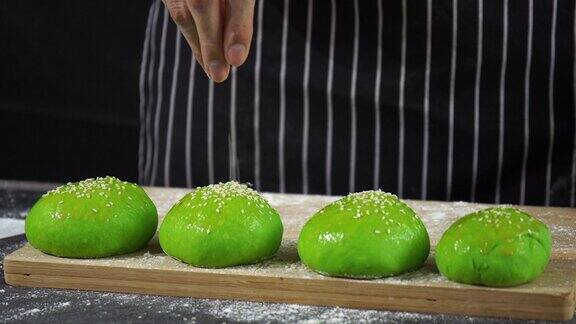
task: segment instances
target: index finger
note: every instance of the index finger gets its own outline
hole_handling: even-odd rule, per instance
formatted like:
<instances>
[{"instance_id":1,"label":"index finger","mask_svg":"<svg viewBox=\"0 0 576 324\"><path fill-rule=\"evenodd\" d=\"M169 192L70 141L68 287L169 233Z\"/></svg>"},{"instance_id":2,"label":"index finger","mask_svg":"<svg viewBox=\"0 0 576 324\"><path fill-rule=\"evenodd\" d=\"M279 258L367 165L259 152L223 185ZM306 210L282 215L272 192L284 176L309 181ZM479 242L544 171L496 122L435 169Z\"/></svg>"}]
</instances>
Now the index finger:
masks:
<instances>
[{"instance_id":1,"label":"index finger","mask_svg":"<svg viewBox=\"0 0 576 324\"><path fill-rule=\"evenodd\" d=\"M217 82L222 82L228 77L229 69L229 65L226 61L223 54L223 44L222 40L223 26L223 21L221 5L221 1L207 0L187 0L188 6L196 25L198 33L204 64L210 77Z\"/></svg>"},{"instance_id":2,"label":"index finger","mask_svg":"<svg viewBox=\"0 0 576 324\"><path fill-rule=\"evenodd\" d=\"M192 49L194 55L201 66L203 66L202 52L199 43L199 39L195 23L185 1L186 0L163 0L169 12L171 17L178 27Z\"/></svg>"}]
</instances>

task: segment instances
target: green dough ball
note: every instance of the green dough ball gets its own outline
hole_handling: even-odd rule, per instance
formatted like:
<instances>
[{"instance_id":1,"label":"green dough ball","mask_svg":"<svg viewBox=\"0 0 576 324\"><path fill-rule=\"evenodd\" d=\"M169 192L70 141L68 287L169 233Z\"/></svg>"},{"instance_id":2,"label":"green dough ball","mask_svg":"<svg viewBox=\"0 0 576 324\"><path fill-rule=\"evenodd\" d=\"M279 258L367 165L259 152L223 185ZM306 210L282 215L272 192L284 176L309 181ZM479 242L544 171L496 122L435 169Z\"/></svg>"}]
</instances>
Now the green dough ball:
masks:
<instances>
[{"instance_id":1,"label":"green dough ball","mask_svg":"<svg viewBox=\"0 0 576 324\"><path fill-rule=\"evenodd\" d=\"M300 234L298 244L298 252L303 263L313 270L322 274L339 277L362 278L377 278L395 275L419 268L427 258L430 246L428 233L424 225L411 208L392 194L379 191L368 191L349 195L327 206L315 214L304 226Z\"/></svg>"},{"instance_id":2,"label":"green dough ball","mask_svg":"<svg viewBox=\"0 0 576 324\"><path fill-rule=\"evenodd\" d=\"M519 285L533 280L543 272L549 261L551 252L551 234L546 225L528 214L515 208L503 207L497 207L483 210L469 214L455 222L443 235L436 248L436 263L441 273L449 279L457 282L497 287L505 287Z\"/></svg>"},{"instance_id":3,"label":"green dough ball","mask_svg":"<svg viewBox=\"0 0 576 324\"><path fill-rule=\"evenodd\" d=\"M29 243L36 248L46 253L64 257L77 258L94 258L110 256L132 252L145 247L156 231L157 225L157 211L153 203L144 191L136 184L125 182L113 177L90 179L75 183L69 183L45 194L37 201L28 214L25 224L25 231Z\"/></svg>"},{"instance_id":4,"label":"green dough ball","mask_svg":"<svg viewBox=\"0 0 576 324\"><path fill-rule=\"evenodd\" d=\"M270 258L276 253L282 240L283 226L278 212L269 205L267 201L256 192L245 185L234 182L229 182L200 187L183 197L167 214L159 229L159 241L164 252L176 259L198 267L217 268L254 263Z\"/></svg>"}]
</instances>

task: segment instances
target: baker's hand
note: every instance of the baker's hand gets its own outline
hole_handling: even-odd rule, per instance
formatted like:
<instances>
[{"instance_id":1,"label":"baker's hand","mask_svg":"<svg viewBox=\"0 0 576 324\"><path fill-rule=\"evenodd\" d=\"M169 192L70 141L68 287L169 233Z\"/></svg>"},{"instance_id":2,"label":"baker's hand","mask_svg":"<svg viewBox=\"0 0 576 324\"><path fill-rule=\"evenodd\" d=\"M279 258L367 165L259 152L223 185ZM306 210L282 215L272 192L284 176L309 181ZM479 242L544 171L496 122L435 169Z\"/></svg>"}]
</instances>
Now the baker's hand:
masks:
<instances>
[{"instance_id":1,"label":"baker's hand","mask_svg":"<svg viewBox=\"0 0 576 324\"><path fill-rule=\"evenodd\" d=\"M217 82L223 82L228 76L231 65L238 66L242 65L248 56L253 30L254 0L163 0L172 17L189 44L197 60L211 79Z\"/></svg>"}]
</instances>

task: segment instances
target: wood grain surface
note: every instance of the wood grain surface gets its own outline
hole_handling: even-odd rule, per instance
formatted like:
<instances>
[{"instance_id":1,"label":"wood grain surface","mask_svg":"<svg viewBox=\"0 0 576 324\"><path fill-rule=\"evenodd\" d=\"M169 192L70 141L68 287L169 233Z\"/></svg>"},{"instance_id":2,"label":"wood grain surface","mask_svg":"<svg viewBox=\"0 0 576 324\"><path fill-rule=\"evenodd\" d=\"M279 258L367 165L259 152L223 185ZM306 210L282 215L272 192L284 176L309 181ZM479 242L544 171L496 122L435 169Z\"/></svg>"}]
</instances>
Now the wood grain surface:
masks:
<instances>
[{"instance_id":1,"label":"wood grain surface","mask_svg":"<svg viewBox=\"0 0 576 324\"><path fill-rule=\"evenodd\" d=\"M185 296L293 303L373 309L379 309L532 319L566 320L573 317L576 303L576 210L567 208L521 207L546 223L551 228L553 237L553 252L552 261L543 275L532 283L512 288L492 288L460 284L448 281L438 273L433 261L433 252L423 269L396 277L374 280L356 280L325 277L310 271L299 262L296 247L298 234L305 221L317 210L338 197L279 194L265 194L266 198L281 214L285 229L282 245L276 257L258 264L221 269L206 269L196 268L177 261L165 255L154 237L147 249L130 254L115 257L87 260L61 258L47 255L27 245L6 257L4 263L6 282L11 285ZM428 229L433 247L450 224L461 216L489 205L454 202L407 201L422 218ZM181 189L146 188L156 204L161 218L175 202L189 191Z\"/></svg>"}]
</instances>

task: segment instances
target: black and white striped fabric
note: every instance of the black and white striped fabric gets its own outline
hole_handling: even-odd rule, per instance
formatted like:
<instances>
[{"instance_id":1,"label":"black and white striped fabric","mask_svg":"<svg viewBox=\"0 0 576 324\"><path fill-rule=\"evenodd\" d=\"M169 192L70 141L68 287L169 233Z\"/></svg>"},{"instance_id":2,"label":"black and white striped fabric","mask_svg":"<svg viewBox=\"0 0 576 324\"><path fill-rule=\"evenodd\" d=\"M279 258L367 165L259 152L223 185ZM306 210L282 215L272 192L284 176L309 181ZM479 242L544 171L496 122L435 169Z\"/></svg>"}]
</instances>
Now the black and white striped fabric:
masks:
<instances>
[{"instance_id":1,"label":"black and white striped fabric","mask_svg":"<svg viewBox=\"0 0 576 324\"><path fill-rule=\"evenodd\" d=\"M336 194L379 188L406 198L574 206L576 170L576 62L575 49L576 39L575 0L398 0L269 0L256 2L254 37L250 57L243 67L232 70L230 80L220 85L209 81L159 0L151 5L146 33L140 79L141 104L140 183L151 185L192 187L232 179L252 183L256 189L266 191Z\"/></svg>"}]
</instances>

